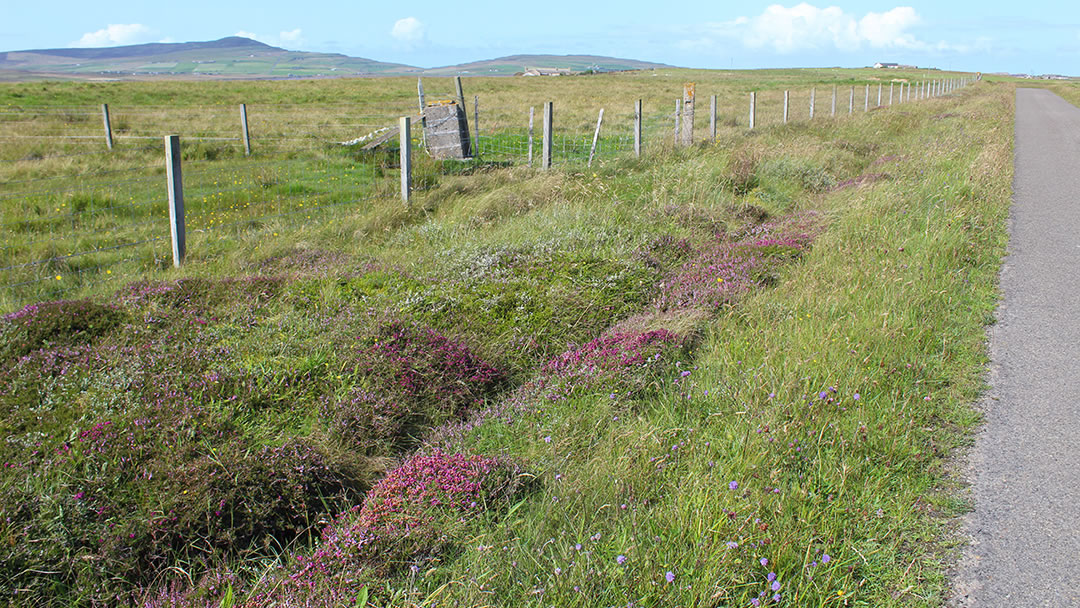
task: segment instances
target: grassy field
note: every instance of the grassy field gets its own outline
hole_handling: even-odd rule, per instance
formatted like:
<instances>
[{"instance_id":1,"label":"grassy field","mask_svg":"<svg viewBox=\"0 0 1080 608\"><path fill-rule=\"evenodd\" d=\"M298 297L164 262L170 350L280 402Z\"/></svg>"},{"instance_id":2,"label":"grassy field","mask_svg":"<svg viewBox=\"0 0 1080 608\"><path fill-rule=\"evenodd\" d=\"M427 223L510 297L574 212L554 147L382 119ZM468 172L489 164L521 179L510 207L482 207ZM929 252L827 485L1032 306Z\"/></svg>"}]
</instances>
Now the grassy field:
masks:
<instances>
[{"instance_id":1,"label":"grassy field","mask_svg":"<svg viewBox=\"0 0 1080 608\"><path fill-rule=\"evenodd\" d=\"M678 94L685 79L724 99L720 140L680 150L658 144L642 159L614 154L588 169L576 162L546 173L518 165L424 166L425 186L409 209L389 195L195 233L184 269L135 262L113 267L135 281L88 282L73 292L89 299L26 306L0 321L0 421L7 439L0 449L0 595L11 605L273 606L278 605L460 606L883 606L942 605L951 550L950 519L964 509L963 494L945 471L948 454L969 439L984 360L984 326L991 321L1010 193L1013 85L983 82L946 97L848 116L744 129L740 101L752 87L770 94L817 86L820 113L823 90L863 85L870 72L780 71L752 74L683 73L472 83L468 91L511 117L554 97L558 123L588 134L596 107L641 97L658 107ZM255 158L193 159L246 182L245 166L296 167L258 186L270 194L227 203L293 205L290 188L320 191L318 166L358 184L380 165L318 146L305 154L283 149ZM204 99L231 105L242 95L271 99L288 88L225 84L208 86ZM82 84L55 86L55 107L91 103ZM294 83L324 104L342 83ZM54 175L78 175L88 167L45 159ZM157 95L135 82L108 90L117 96ZM131 150L117 160L136 168L155 153ZM48 94L21 85L0 89L0 96ZM406 97L415 81L384 81Z\"/></svg>"}]
</instances>

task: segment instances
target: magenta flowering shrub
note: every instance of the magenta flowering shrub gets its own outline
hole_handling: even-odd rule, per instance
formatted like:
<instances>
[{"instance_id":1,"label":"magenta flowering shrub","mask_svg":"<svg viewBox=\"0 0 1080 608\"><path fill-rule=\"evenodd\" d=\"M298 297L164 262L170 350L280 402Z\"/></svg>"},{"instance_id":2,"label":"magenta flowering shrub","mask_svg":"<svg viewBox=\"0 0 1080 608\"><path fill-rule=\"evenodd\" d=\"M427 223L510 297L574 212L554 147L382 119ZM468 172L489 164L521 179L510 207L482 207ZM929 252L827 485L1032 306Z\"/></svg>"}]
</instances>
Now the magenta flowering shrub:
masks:
<instances>
[{"instance_id":1,"label":"magenta flowering shrub","mask_svg":"<svg viewBox=\"0 0 1080 608\"><path fill-rule=\"evenodd\" d=\"M460 416L468 409L482 403L505 385L506 380L502 372L482 360L467 347L431 329L400 322L383 324L358 352L355 370L361 381L341 399L324 399L320 409L323 421L333 435L369 455L398 453L411 447L426 428Z\"/></svg>"},{"instance_id":2,"label":"magenta flowering shrub","mask_svg":"<svg viewBox=\"0 0 1080 608\"><path fill-rule=\"evenodd\" d=\"M17 359L41 348L86 343L108 332L124 321L125 315L116 308L95 303L88 300L46 302L28 305L17 311L4 316L0 322L0 367L14 364Z\"/></svg>"},{"instance_id":3,"label":"magenta flowering shrub","mask_svg":"<svg viewBox=\"0 0 1080 608\"><path fill-rule=\"evenodd\" d=\"M361 505L341 514L324 529L315 550L309 555L296 555L292 567L274 574L277 584L272 591L254 596L248 604L255 606L274 604L296 606L348 605L362 588L407 567L419 567L453 549L460 536L460 529L470 521L494 510L504 508L530 486L527 475L513 462L486 456L435 452L427 455L414 455L373 487Z\"/></svg>"},{"instance_id":4,"label":"magenta flowering shrub","mask_svg":"<svg viewBox=\"0 0 1080 608\"><path fill-rule=\"evenodd\" d=\"M751 290L772 283L780 265L797 258L809 247L815 235L820 229L817 215L807 213L754 227L740 240L734 242L718 239L692 257L679 268L666 276L660 286L660 292L653 304L657 310L664 311L692 308L713 310L732 303Z\"/></svg>"},{"instance_id":5,"label":"magenta flowering shrub","mask_svg":"<svg viewBox=\"0 0 1080 608\"><path fill-rule=\"evenodd\" d=\"M539 377L525 387L525 392L538 389L549 399L561 399L580 392L603 390L615 397L634 397L649 386L649 378L656 376L658 368L670 365L687 344L687 340L671 331L661 329L648 331L629 331L607 334L563 353L547 362L542 369Z\"/></svg>"}]
</instances>

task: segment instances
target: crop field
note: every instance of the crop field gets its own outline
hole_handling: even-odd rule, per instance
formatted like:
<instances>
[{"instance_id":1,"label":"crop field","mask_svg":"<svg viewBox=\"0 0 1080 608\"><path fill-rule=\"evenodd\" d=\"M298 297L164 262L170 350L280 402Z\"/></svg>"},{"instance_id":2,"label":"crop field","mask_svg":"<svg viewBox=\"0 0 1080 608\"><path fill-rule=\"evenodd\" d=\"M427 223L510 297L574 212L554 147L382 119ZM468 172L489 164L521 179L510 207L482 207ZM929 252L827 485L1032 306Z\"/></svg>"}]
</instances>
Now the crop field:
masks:
<instances>
[{"instance_id":1,"label":"crop field","mask_svg":"<svg viewBox=\"0 0 1080 608\"><path fill-rule=\"evenodd\" d=\"M416 150L413 203L398 199L397 150L365 152L339 144L416 113L416 80L407 78L249 83L39 83L0 86L0 322L0 601L15 606L938 606L944 602L953 519L967 502L947 463L978 419L970 404L979 392L1011 192L1013 84L981 81L939 97L899 102L899 83L926 80L926 73L837 70L715 72L674 70L542 79L464 79L470 122L479 97L480 159L435 162ZM182 135L188 230L188 261L172 269L161 135ZM536 108L536 159L544 101L555 102L556 154L551 171L528 166L528 108ZM697 82L696 144L674 147L674 106L685 82ZM645 103L644 155L632 155L633 103ZM238 103L248 104L253 153L246 157L239 136ZM428 100L454 97L450 79L424 79ZM106 151L99 110L109 103L116 148ZM599 108L605 110L598 158L586 166ZM709 96L717 95L717 139L709 131ZM757 125L748 130L749 92L757 92ZM781 124L783 91L791 91L789 123Z\"/></svg>"}]
</instances>

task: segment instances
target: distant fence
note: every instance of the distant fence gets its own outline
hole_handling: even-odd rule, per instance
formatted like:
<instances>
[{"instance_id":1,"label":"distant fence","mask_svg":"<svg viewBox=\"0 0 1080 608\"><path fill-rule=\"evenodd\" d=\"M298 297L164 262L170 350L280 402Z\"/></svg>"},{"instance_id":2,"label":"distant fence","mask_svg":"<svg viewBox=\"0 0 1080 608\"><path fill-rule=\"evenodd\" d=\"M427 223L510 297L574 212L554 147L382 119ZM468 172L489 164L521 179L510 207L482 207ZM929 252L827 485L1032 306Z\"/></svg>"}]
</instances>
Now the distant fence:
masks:
<instances>
[{"instance_id":1,"label":"distant fence","mask_svg":"<svg viewBox=\"0 0 1080 608\"><path fill-rule=\"evenodd\" d=\"M414 190L426 188L427 178L416 179L411 153L421 140L420 121L413 119L377 160L325 153L329 143L339 142L394 124L398 116L415 116L416 105L392 103L385 114L357 113L348 106L294 106L316 122L281 121L281 105L260 115L258 106L239 106L229 113L218 107L208 115L199 109L137 108L61 108L0 110L0 141L24 142L19 156L0 159L0 267L0 308L9 309L31 301L60 298L96 282L116 280L125 268L139 273L181 264L188 233L229 238L247 227L266 230L315 221L323 210L401 196L408 203ZM483 161L536 167L579 166L691 143L715 140L721 111L713 95L705 102L685 96L666 109L644 114L640 100L609 114L598 108L595 121L586 131L579 116L576 128L561 129L557 104L534 105L524 116L484 109L476 98L469 116L478 155ZM945 95L972 82L969 77L952 80L816 87L809 90L749 92L744 111L727 109L727 128L754 129L791 122L844 116ZM161 159L163 137L144 130L136 116L153 116L159 126L164 115L179 116L182 137L169 167ZM229 163L221 163L221 146L228 146ZM72 174L67 164L87 168ZM171 171L182 179L166 180Z\"/></svg>"}]
</instances>

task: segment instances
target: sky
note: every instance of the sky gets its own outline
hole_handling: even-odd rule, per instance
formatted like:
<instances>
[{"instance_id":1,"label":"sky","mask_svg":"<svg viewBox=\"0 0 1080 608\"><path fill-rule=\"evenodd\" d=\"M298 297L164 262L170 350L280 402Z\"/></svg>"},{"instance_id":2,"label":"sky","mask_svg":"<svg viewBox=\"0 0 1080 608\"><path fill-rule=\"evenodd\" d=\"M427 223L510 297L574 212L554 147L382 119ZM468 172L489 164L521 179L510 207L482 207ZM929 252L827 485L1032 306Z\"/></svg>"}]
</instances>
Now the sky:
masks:
<instances>
[{"instance_id":1,"label":"sky","mask_svg":"<svg viewBox=\"0 0 1080 608\"><path fill-rule=\"evenodd\" d=\"M966 71L1080 75L1080 3L1038 0L925 0L869 2L733 2L686 0L677 3L631 0L609 3L555 0L539 3L480 0L457 2L417 0L406 2L296 0L148 2L144 0L12 2L0 12L0 51L43 48L112 46L150 42L202 41L240 35L292 50L331 52L423 67L435 67L514 54L592 54L644 60L696 68L856 67L888 62Z\"/></svg>"}]
</instances>

